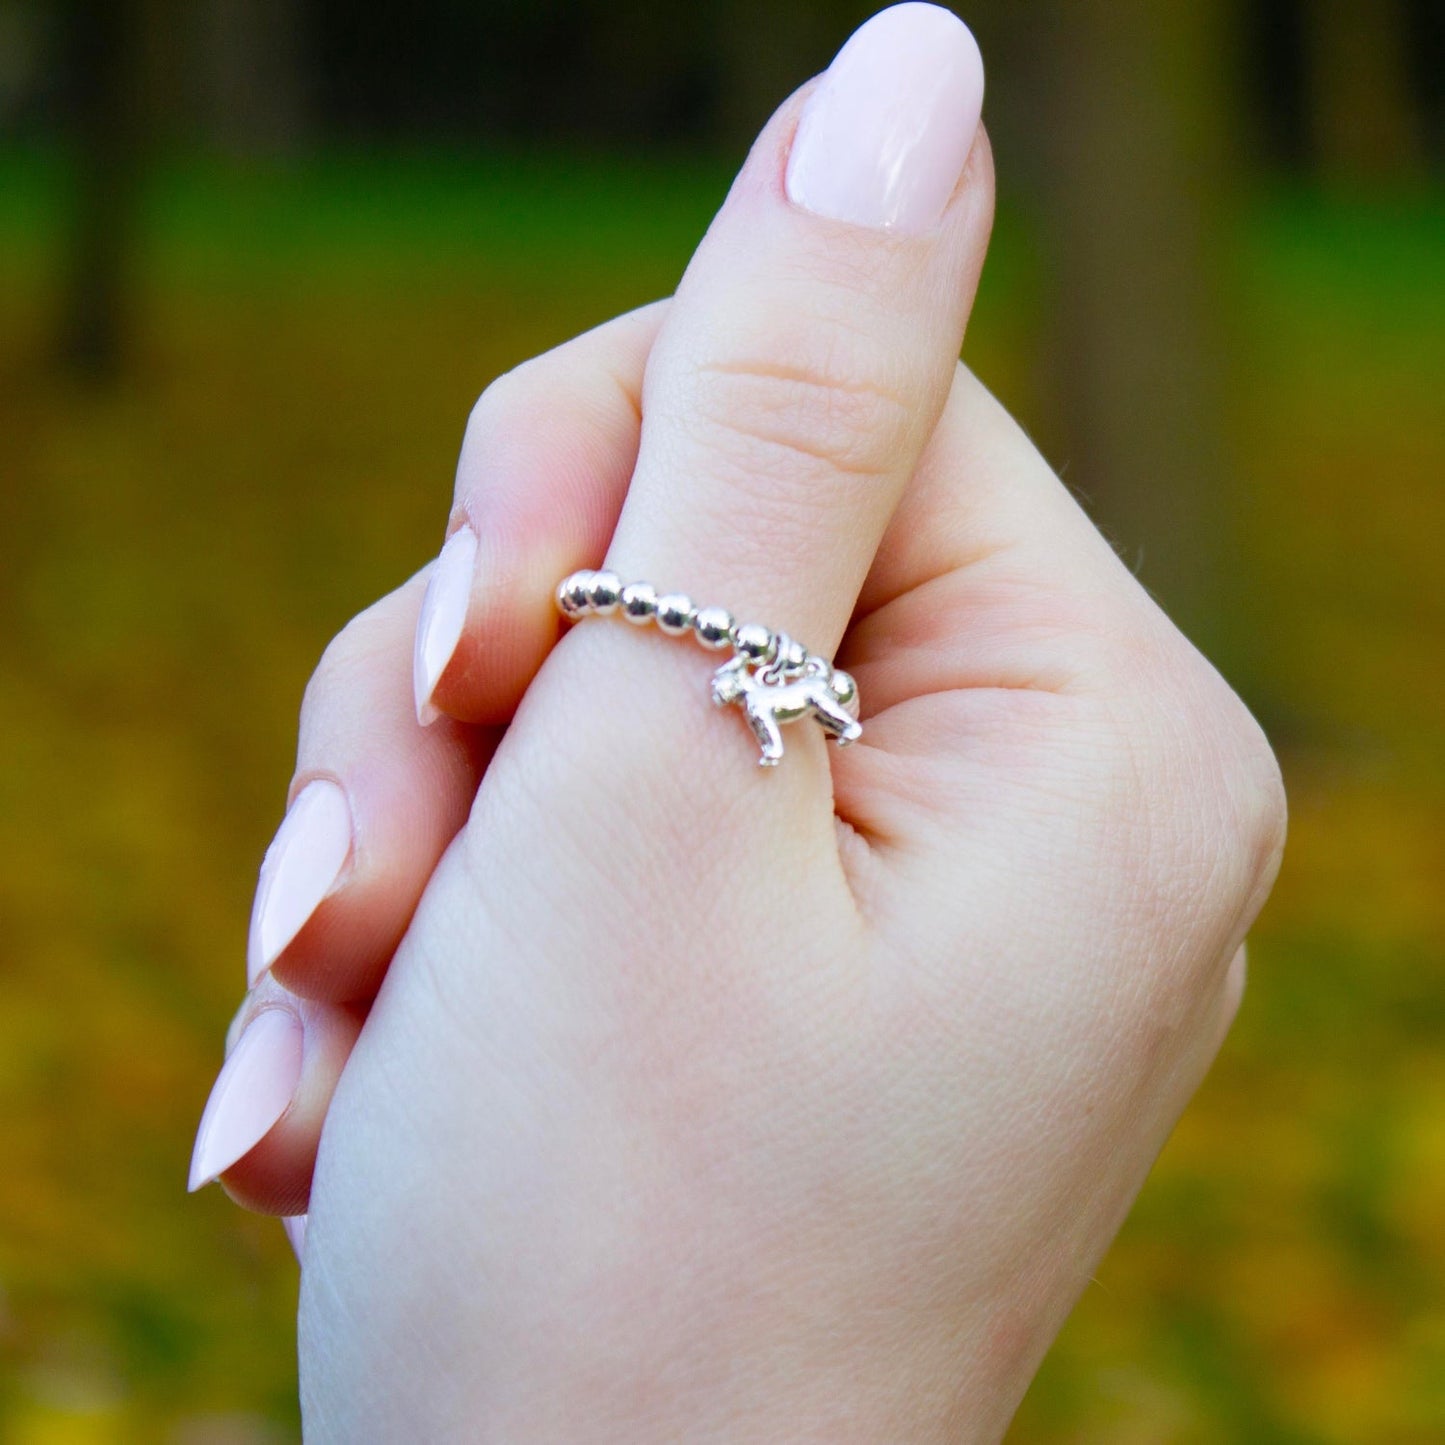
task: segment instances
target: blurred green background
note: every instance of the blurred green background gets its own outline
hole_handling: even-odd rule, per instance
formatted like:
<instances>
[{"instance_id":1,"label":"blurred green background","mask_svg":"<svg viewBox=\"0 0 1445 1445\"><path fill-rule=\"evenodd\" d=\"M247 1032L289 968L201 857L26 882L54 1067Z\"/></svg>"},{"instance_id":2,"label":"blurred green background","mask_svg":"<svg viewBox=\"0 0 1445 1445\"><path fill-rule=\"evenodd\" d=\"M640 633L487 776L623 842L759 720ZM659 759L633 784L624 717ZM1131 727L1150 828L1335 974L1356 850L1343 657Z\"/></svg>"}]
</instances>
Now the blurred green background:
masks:
<instances>
[{"instance_id":1,"label":"blurred green background","mask_svg":"<svg viewBox=\"0 0 1445 1445\"><path fill-rule=\"evenodd\" d=\"M294 1263L277 1224L183 1189L191 1139L243 981L244 933L256 867L283 805L301 689L326 640L352 613L422 565L441 543L457 443L471 399L498 372L623 308L669 293L757 126L793 85L820 68L867 8L837 0L667 4L320 0L0 0L0 1442L260 1442L295 1438ZM1001 182L1000 224L964 356L1024 422L1146 582L1244 693L1281 750L1292 806L1291 840L1278 889L1252 940L1252 984L1236 1033L1036 1383L1012 1442L1431 1442L1445 1439L1445 691L1445 405L1445 13L1431 0L982 1L969 12L990 66L989 120Z\"/></svg>"}]
</instances>

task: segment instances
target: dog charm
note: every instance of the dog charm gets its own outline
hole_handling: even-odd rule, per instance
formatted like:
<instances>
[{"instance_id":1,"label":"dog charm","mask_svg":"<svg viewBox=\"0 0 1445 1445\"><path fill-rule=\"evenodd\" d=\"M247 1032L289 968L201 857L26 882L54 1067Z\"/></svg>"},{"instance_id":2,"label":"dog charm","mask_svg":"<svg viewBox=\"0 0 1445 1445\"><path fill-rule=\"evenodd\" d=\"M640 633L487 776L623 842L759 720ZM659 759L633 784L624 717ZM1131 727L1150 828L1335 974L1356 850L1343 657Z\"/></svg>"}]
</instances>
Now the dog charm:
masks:
<instances>
[{"instance_id":1,"label":"dog charm","mask_svg":"<svg viewBox=\"0 0 1445 1445\"><path fill-rule=\"evenodd\" d=\"M776 767L785 752L780 727L810 714L841 747L860 737L862 726L847 709L856 704L856 687L850 675L833 669L824 659L812 655L799 667L780 666L777 661L759 668L755 659L740 654L716 670L712 678L712 698L715 705L740 704L761 750L760 767Z\"/></svg>"}]
</instances>

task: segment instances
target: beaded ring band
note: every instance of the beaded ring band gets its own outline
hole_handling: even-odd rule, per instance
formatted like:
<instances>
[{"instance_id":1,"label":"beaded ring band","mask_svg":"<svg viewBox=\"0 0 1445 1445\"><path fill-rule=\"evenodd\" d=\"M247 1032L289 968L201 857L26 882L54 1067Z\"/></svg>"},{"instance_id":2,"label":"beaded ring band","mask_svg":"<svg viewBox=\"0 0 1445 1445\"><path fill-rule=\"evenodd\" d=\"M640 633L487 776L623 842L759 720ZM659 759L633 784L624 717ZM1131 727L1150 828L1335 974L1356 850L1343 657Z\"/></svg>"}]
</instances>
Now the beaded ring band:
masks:
<instances>
[{"instance_id":1,"label":"beaded ring band","mask_svg":"<svg viewBox=\"0 0 1445 1445\"><path fill-rule=\"evenodd\" d=\"M649 582L623 583L614 571L580 570L560 581L555 596L558 609L567 619L617 616L639 626L654 622L666 636L690 635L708 650L732 649L733 656L712 674L711 695L715 705L739 704L761 749L760 766L774 767L784 756L780 725L811 715L841 747L857 739L863 730L857 718L857 689L853 678L787 635L756 623L737 624L730 612L721 607L697 607L682 593L659 594Z\"/></svg>"}]
</instances>

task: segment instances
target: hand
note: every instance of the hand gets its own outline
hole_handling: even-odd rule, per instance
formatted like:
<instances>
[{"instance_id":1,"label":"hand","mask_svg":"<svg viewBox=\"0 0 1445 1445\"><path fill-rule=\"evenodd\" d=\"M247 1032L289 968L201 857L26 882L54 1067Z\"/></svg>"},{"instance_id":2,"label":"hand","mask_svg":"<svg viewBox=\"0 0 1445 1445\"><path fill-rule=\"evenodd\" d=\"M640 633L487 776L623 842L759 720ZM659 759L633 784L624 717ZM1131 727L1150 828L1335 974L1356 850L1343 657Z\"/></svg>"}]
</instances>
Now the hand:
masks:
<instances>
[{"instance_id":1,"label":"hand","mask_svg":"<svg viewBox=\"0 0 1445 1445\"><path fill-rule=\"evenodd\" d=\"M1144 594L1012 422L956 359L985 249L993 193L976 51L962 25L928 6L900 6L864 27L818 86L789 100L762 135L671 304L626 317L506 376L481 399L467 431L448 546L429 575L365 613L332 647L307 697L294 806L262 881L251 961L265 970L222 1095L277 1069L288 1086L197 1164L254 1205L311 1206L301 1301L302 1402L313 1438L603 1441L995 1439L1224 1037L1243 987L1242 938L1269 888L1283 837L1283 801L1271 751L1241 703ZM782 766L764 771L739 716L706 701L713 654L615 621L581 621L555 646L554 582L605 554L609 567L788 630L857 677L865 733L841 750L807 720L788 728ZM412 722L406 640L421 613L415 683L430 728ZM327 1112L327 1100L362 1008L386 975ZM267 1011L299 1020L265 1025L255 1067L236 1065Z\"/></svg>"}]
</instances>

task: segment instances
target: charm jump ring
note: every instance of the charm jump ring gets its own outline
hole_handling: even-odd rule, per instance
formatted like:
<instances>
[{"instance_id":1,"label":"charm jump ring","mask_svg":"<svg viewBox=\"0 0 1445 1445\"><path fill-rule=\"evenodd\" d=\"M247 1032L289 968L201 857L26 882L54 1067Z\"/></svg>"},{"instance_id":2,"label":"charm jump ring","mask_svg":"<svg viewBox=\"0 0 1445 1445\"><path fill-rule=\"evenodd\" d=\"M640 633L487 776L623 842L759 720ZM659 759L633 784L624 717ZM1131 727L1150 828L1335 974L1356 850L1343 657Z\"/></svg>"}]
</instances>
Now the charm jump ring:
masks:
<instances>
[{"instance_id":1,"label":"charm jump ring","mask_svg":"<svg viewBox=\"0 0 1445 1445\"><path fill-rule=\"evenodd\" d=\"M648 581L625 583L612 571L580 570L560 581L554 597L559 611L572 622L587 617L619 617L640 627L654 622L666 636L690 635L703 647L716 651L730 649L733 655L712 674L711 695L715 706L739 705L760 748L760 766L776 766L784 752L780 726L810 715L842 747L861 736L857 688L853 678L791 637L756 623L738 624L727 609L716 606L698 607L683 593L659 593Z\"/></svg>"}]
</instances>

